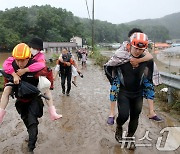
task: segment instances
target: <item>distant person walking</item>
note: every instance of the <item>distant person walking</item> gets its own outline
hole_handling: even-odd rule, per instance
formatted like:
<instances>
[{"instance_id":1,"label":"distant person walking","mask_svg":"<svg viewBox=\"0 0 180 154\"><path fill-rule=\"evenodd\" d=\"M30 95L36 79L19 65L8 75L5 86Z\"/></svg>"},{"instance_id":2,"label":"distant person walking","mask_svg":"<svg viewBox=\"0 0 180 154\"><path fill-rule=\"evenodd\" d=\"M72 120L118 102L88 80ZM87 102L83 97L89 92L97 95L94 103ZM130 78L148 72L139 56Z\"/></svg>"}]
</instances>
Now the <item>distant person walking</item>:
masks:
<instances>
[{"instance_id":1,"label":"distant person walking","mask_svg":"<svg viewBox=\"0 0 180 154\"><path fill-rule=\"evenodd\" d=\"M78 61L80 61L82 57L82 54L80 49L78 49L76 53L77 53Z\"/></svg>"},{"instance_id":2,"label":"distant person walking","mask_svg":"<svg viewBox=\"0 0 180 154\"><path fill-rule=\"evenodd\" d=\"M82 56L82 60L81 58L82 63L82 67L86 67L87 55L88 55L86 49L83 49Z\"/></svg>"},{"instance_id":3,"label":"distant person walking","mask_svg":"<svg viewBox=\"0 0 180 154\"><path fill-rule=\"evenodd\" d=\"M61 81L62 93L65 94L65 92L68 97L70 94L71 86L72 70L72 65L74 65L77 69L77 66L74 60L73 60L71 55L66 48L63 48L62 51L62 57L61 55L57 61L57 66L59 66L59 72L61 79ZM66 91L65 82L67 78L67 89ZM57 71L55 71L55 74L54 79L55 79L57 75Z\"/></svg>"}]
</instances>

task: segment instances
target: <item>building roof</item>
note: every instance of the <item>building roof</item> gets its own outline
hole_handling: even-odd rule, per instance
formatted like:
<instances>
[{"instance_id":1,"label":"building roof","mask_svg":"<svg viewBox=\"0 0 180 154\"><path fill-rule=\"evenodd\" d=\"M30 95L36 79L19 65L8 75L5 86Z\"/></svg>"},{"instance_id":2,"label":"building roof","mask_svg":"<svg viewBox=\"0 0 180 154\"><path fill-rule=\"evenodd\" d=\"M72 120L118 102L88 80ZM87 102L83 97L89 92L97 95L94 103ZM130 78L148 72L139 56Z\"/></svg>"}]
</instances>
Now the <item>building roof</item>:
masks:
<instances>
[{"instance_id":1,"label":"building roof","mask_svg":"<svg viewBox=\"0 0 180 154\"><path fill-rule=\"evenodd\" d=\"M77 38L82 39L81 37L75 36L72 38L71 39Z\"/></svg>"},{"instance_id":2,"label":"building roof","mask_svg":"<svg viewBox=\"0 0 180 154\"><path fill-rule=\"evenodd\" d=\"M155 43L155 47L158 48L166 48L170 47L170 45L166 43Z\"/></svg>"},{"instance_id":3,"label":"building roof","mask_svg":"<svg viewBox=\"0 0 180 154\"><path fill-rule=\"evenodd\" d=\"M45 48L49 48L62 47L77 47L77 44L73 42L43 42L43 47Z\"/></svg>"}]
</instances>

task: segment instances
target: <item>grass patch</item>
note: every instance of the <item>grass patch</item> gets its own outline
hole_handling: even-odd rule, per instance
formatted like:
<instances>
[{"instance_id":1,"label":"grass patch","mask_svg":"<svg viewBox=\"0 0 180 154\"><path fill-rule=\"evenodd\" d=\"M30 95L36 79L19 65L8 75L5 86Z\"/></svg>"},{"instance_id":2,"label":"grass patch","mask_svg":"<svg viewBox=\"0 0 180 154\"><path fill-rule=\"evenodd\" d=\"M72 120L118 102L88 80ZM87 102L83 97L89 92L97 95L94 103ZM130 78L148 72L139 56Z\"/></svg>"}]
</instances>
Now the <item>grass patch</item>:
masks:
<instances>
[{"instance_id":1,"label":"grass patch","mask_svg":"<svg viewBox=\"0 0 180 154\"><path fill-rule=\"evenodd\" d=\"M46 62L46 64L47 66L52 68L53 67L56 65L56 60L59 58L59 54L54 54L48 59L50 60Z\"/></svg>"},{"instance_id":2,"label":"grass patch","mask_svg":"<svg viewBox=\"0 0 180 154\"><path fill-rule=\"evenodd\" d=\"M4 77L2 76L0 76L0 91L2 91L4 87Z\"/></svg>"},{"instance_id":3,"label":"grass patch","mask_svg":"<svg viewBox=\"0 0 180 154\"><path fill-rule=\"evenodd\" d=\"M2 76L0 76L0 91L2 91L4 87L4 77ZM2 70L2 63L0 63L0 67Z\"/></svg>"},{"instance_id":4,"label":"grass patch","mask_svg":"<svg viewBox=\"0 0 180 154\"><path fill-rule=\"evenodd\" d=\"M98 65L102 67L109 59L108 57L101 55L100 51L99 50L95 50L95 51L90 53L89 56L91 58L95 59L95 65Z\"/></svg>"},{"instance_id":5,"label":"grass patch","mask_svg":"<svg viewBox=\"0 0 180 154\"><path fill-rule=\"evenodd\" d=\"M171 115L176 119L179 119L180 117L180 91L174 89L172 92L173 103L169 104L168 101L167 96L168 98L168 94L169 93L160 91L161 89L166 87L163 83L162 85L155 87L155 101L157 106L158 104L158 106L162 111L167 112Z\"/></svg>"}]
</instances>

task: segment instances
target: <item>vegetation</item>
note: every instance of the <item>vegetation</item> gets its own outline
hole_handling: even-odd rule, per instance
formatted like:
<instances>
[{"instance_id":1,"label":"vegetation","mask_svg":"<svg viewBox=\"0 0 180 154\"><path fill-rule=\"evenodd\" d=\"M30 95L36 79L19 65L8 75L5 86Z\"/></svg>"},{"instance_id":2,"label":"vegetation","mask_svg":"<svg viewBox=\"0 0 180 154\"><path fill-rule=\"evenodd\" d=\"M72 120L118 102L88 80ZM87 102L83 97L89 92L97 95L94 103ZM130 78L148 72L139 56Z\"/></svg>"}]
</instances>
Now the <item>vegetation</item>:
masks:
<instances>
[{"instance_id":1,"label":"vegetation","mask_svg":"<svg viewBox=\"0 0 180 154\"><path fill-rule=\"evenodd\" d=\"M0 91L2 91L4 86L4 77L2 76L0 76Z\"/></svg>"},{"instance_id":2,"label":"vegetation","mask_svg":"<svg viewBox=\"0 0 180 154\"><path fill-rule=\"evenodd\" d=\"M155 87L155 96L156 94L155 101L155 105L159 107L161 111L163 111L170 114L172 117L176 119L180 122L180 99L179 95L180 97L180 93L179 91L174 89L172 97L173 97L173 103L170 104L168 103L167 94L168 96L167 92L165 92L159 91L163 88L167 86L164 85L159 85L161 86Z\"/></svg>"},{"instance_id":3,"label":"vegetation","mask_svg":"<svg viewBox=\"0 0 180 154\"><path fill-rule=\"evenodd\" d=\"M138 20L127 23L129 25L133 25L142 26L146 28L147 27L155 27L152 29L156 30L157 26L160 28L159 26L165 27L162 30L163 33L165 34L164 30L168 30L169 31L169 35L171 39L180 39L180 11L179 13L175 13L170 15L164 16L166 17L156 19L152 19ZM160 38L161 36L163 41L164 40L162 36L163 36L164 35L160 36ZM156 37L154 37L154 38L157 42ZM149 35L150 35L149 31L148 34ZM158 32L160 32L159 29ZM154 32L153 36L155 34Z\"/></svg>"},{"instance_id":4,"label":"vegetation","mask_svg":"<svg viewBox=\"0 0 180 154\"><path fill-rule=\"evenodd\" d=\"M22 42L28 42L32 37L37 36L41 37L44 41L61 42L69 42L70 38L74 36L78 36L83 38L83 40L86 40L87 44L91 45L91 20L79 18L74 16L71 12L66 11L66 9L56 8L49 5L43 6L21 7L16 7L11 9L7 9L4 11L0 11L0 21L1 19L0 28L0 49L7 51L12 49L17 43ZM95 35L95 44L100 43L111 43L122 42L128 39L127 36L128 31L134 27L140 27L143 31L149 35L151 40L162 41L169 39L169 32L167 28L161 25L149 26L141 26L122 24L118 25L110 23L105 21L95 20L94 24L95 30L94 29Z\"/></svg>"},{"instance_id":5,"label":"vegetation","mask_svg":"<svg viewBox=\"0 0 180 154\"><path fill-rule=\"evenodd\" d=\"M59 58L59 54L54 53L50 58L49 61L46 62L46 65L49 67L54 67L56 64L56 60Z\"/></svg>"},{"instance_id":6,"label":"vegetation","mask_svg":"<svg viewBox=\"0 0 180 154\"><path fill-rule=\"evenodd\" d=\"M7 51L11 51L14 46L19 42L23 42L27 43L32 37L37 36L41 37L44 41L59 42L68 42L73 36L77 36L81 37L86 40L87 44L90 45L91 43L91 20L75 17L72 13L60 8L51 7L49 4L44 6L33 6L29 8L27 7L16 7L12 9L7 9L4 11L0 11L0 50ZM142 29L149 37L153 41L159 41L163 42L168 39L173 38L178 38L180 35L180 13L176 13L165 17L161 19L147 20L140 20L125 24L116 25L105 21L95 20L95 44L100 43L111 43L122 42L128 39L127 35L130 29L137 27ZM101 55L99 49L96 47L93 53L89 56L95 59L95 64L102 66L107 62L108 58ZM163 105L168 107L165 109L171 111L174 109L180 112L180 104L179 95L176 91L174 94L175 102L170 105ZM157 96L159 100L166 102L166 94L157 92L161 89L156 89ZM4 81L2 76L0 79L0 91L2 90ZM56 55L53 55L53 58L56 59ZM47 65L51 66L51 62Z\"/></svg>"},{"instance_id":7,"label":"vegetation","mask_svg":"<svg viewBox=\"0 0 180 154\"><path fill-rule=\"evenodd\" d=\"M97 65L104 67L102 66L107 62L109 58L105 56L102 56L100 52L100 49L96 47L94 48L94 52L91 52L89 55L89 57L95 60L94 64Z\"/></svg>"},{"instance_id":8,"label":"vegetation","mask_svg":"<svg viewBox=\"0 0 180 154\"><path fill-rule=\"evenodd\" d=\"M173 103L172 104L168 104L167 101L168 101L167 98L167 94L168 96L167 92L164 92L160 91L161 89L167 87L163 84L157 87L155 87L156 97L158 101L162 102L166 102L166 104L163 108L164 111L166 111L170 112L174 110L176 110L179 115L180 115L180 99L179 95L180 95L179 91L174 89L172 93L173 101Z\"/></svg>"}]
</instances>

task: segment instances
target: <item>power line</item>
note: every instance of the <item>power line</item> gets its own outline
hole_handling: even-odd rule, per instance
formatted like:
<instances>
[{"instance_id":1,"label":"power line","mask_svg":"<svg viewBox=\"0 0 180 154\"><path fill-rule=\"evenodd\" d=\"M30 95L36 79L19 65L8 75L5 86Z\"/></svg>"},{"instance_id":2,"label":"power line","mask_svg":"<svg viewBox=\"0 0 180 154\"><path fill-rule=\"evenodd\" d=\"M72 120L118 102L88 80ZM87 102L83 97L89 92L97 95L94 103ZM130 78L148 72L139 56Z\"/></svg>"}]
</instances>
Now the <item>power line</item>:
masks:
<instances>
[{"instance_id":1,"label":"power line","mask_svg":"<svg viewBox=\"0 0 180 154\"><path fill-rule=\"evenodd\" d=\"M91 41L92 45L92 53L94 50L94 0L93 1L92 14L92 20L91 20L88 6L87 1L88 0L85 0L88 14L89 18L92 22L91 21L92 31L92 43Z\"/></svg>"},{"instance_id":2,"label":"power line","mask_svg":"<svg viewBox=\"0 0 180 154\"><path fill-rule=\"evenodd\" d=\"M94 50L94 0L93 0L92 13L92 53Z\"/></svg>"},{"instance_id":3,"label":"power line","mask_svg":"<svg viewBox=\"0 0 180 154\"><path fill-rule=\"evenodd\" d=\"M91 19L90 16L89 10L87 2L87 0L85 0L86 5L89 18L90 19Z\"/></svg>"}]
</instances>

